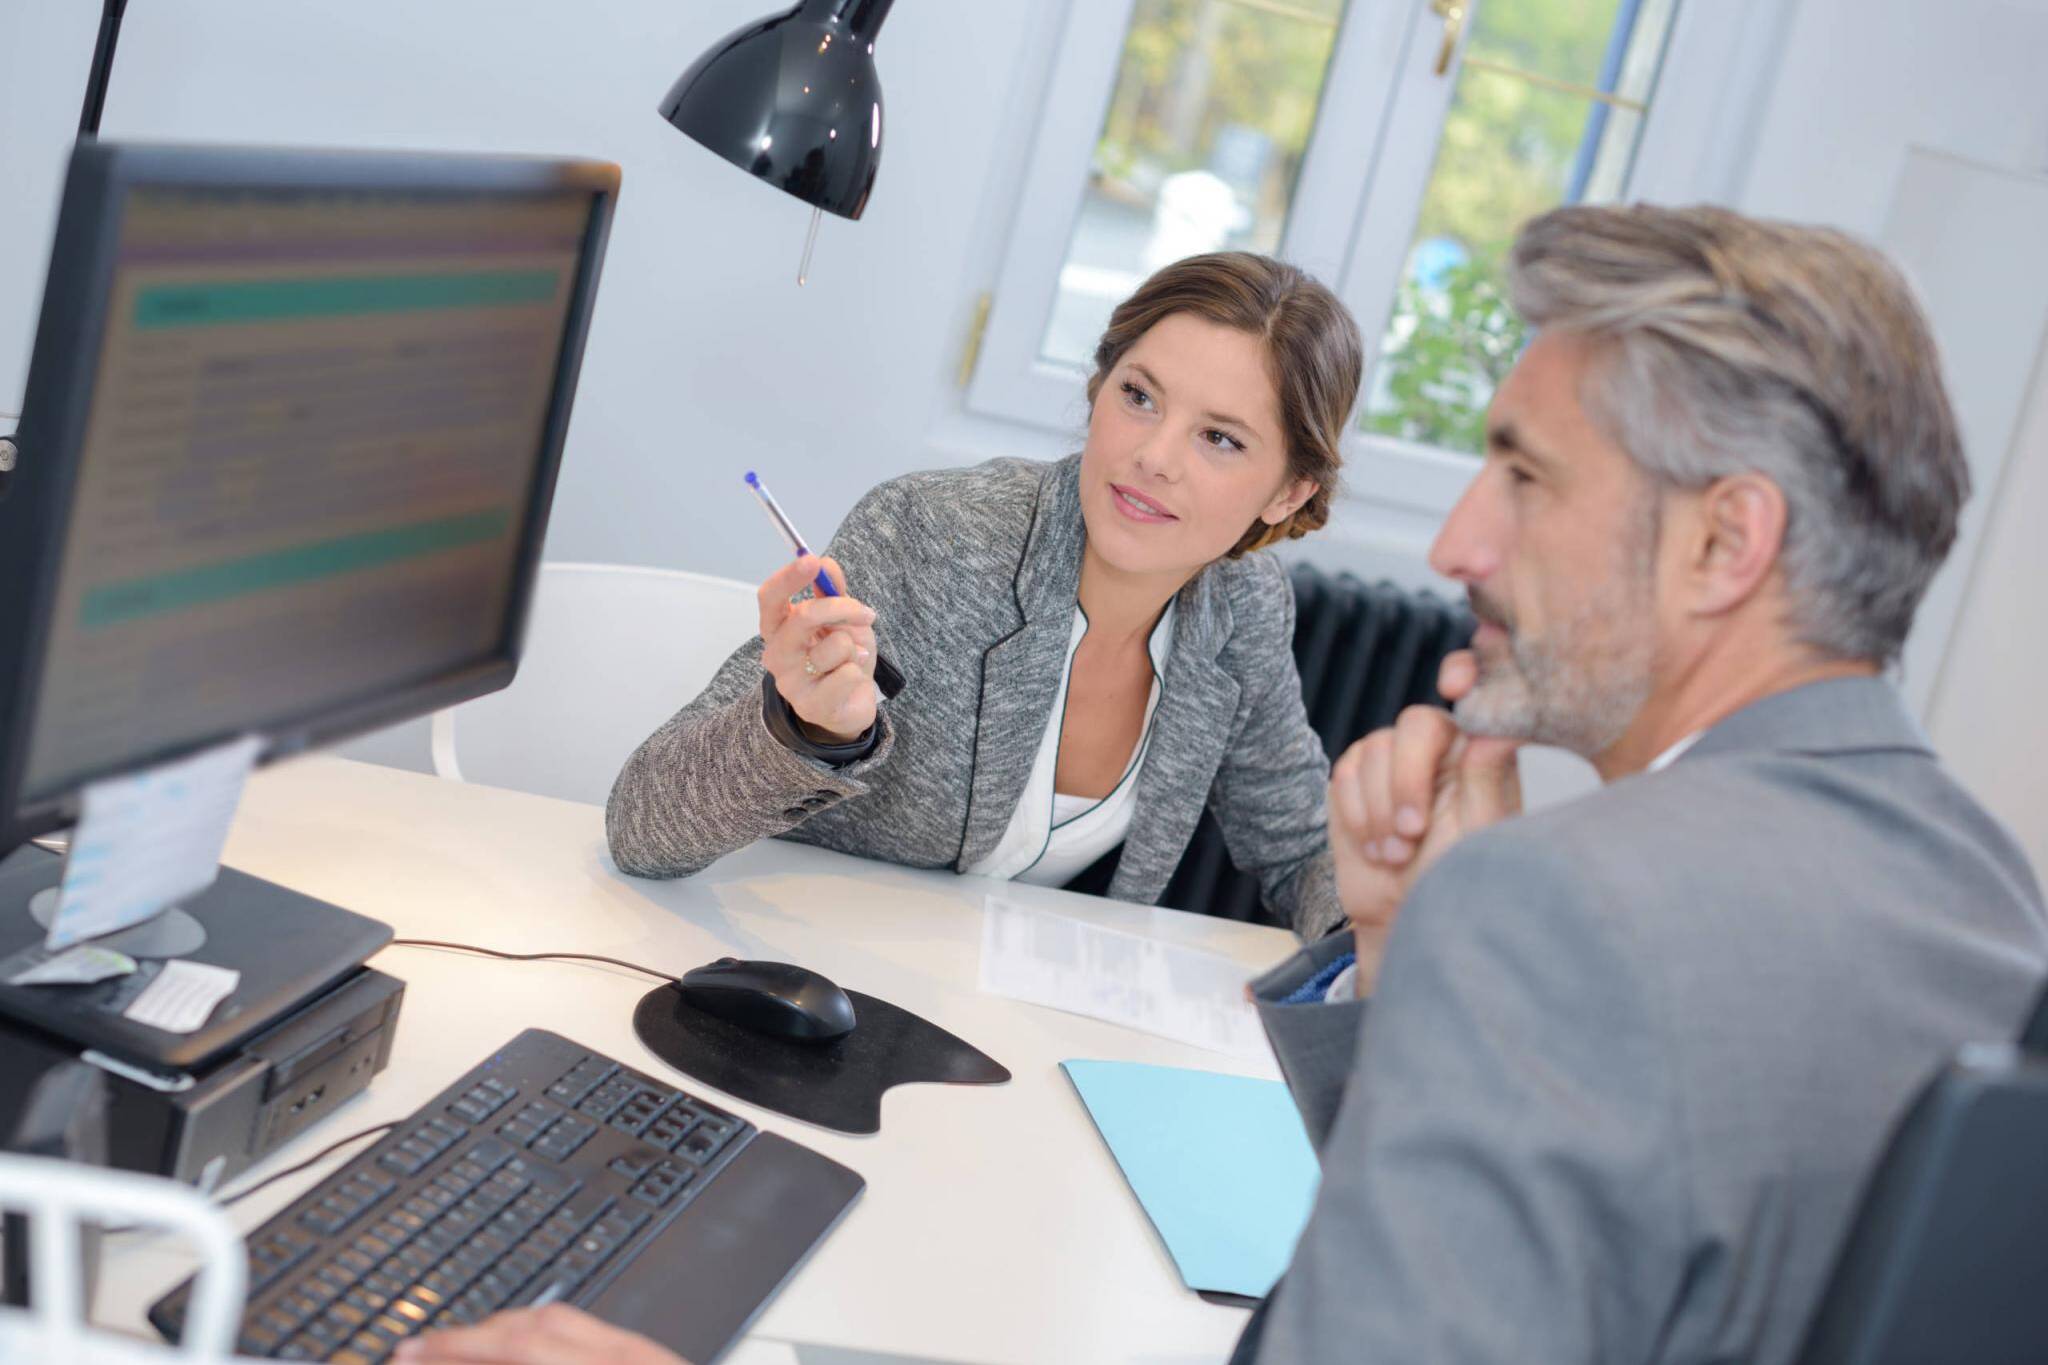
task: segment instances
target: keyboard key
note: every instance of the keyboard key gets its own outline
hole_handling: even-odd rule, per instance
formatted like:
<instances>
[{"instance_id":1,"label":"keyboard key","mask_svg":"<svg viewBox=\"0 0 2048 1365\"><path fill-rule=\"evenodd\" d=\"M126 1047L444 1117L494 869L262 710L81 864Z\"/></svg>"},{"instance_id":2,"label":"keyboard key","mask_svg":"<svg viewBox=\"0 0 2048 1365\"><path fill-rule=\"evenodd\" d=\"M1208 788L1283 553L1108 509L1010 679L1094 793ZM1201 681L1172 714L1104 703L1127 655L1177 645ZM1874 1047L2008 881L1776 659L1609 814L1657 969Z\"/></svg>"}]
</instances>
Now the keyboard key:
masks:
<instances>
[{"instance_id":1,"label":"keyboard key","mask_svg":"<svg viewBox=\"0 0 2048 1365\"><path fill-rule=\"evenodd\" d=\"M330 1308L326 1316L326 1321L340 1325L349 1329L345 1336L351 1336L368 1322L371 1316L350 1304L345 1299Z\"/></svg>"},{"instance_id":2,"label":"keyboard key","mask_svg":"<svg viewBox=\"0 0 2048 1365\"><path fill-rule=\"evenodd\" d=\"M356 1238L349 1249L367 1258L372 1265L390 1255L397 1249L393 1244L370 1233L364 1233Z\"/></svg>"},{"instance_id":3,"label":"keyboard key","mask_svg":"<svg viewBox=\"0 0 2048 1365\"><path fill-rule=\"evenodd\" d=\"M371 1326L370 1330L394 1341L400 1340L411 1335L417 1330L419 1323L408 1317L402 1317L388 1313L376 1320Z\"/></svg>"},{"instance_id":4,"label":"keyboard key","mask_svg":"<svg viewBox=\"0 0 2048 1365\"><path fill-rule=\"evenodd\" d=\"M635 1151L616 1158L609 1164L609 1169L630 1179L637 1179L655 1166L659 1158L655 1153L643 1151Z\"/></svg>"},{"instance_id":5,"label":"keyboard key","mask_svg":"<svg viewBox=\"0 0 2048 1365\"><path fill-rule=\"evenodd\" d=\"M259 1314L254 1325L266 1329L276 1340L282 1340L297 1331L313 1314L292 1314L273 1307Z\"/></svg>"},{"instance_id":6,"label":"keyboard key","mask_svg":"<svg viewBox=\"0 0 2048 1365\"><path fill-rule=\"evenodd\" d=\"M486 1137L475 1144L466 1151L465 1159L476 1164L487 1173L497 1171L516 1156L516 1151L510 1144L497 1138Z\"/></svg>"},{"instance_id":7,"label":"keyboard key","mask_svg":"<svg viewBox=\"0 0 2048 1365\"><path fill-rule=\"evenodd\" d=\"M237 1352L247 1355L268 1355L284 1339L275 1331L259 1323L247 1327L238 1338Z\"/></svg>"},{"instance_id":8,"label":"keyboard key","mask_svg":"<svg viewBox=\"0 0 2048 1365\"><path fill-rule=\"evenodd\" d=\"M338 1256L336 1261L321 1268L305 1286L307 1293L317 1295L328 1301L338 1297L353 1285L358 1276L356 1272L341 1265Z\"/></svg>"},{"instance_id":9,"label":"keyboard key","mask_svg":"<svg viewBox=\"0 0 2048 1365\"><path fill-rule=\"evenodd\" d=\"M366 1319L373 1318L390 1302L391 1295L378 1293L360 1283L343 1297L342 1302L361 1312Z\"/></svg>"},{"instance_id":10,"label":"keyboard key","mask_svg":"<svg viewBox=\"0 0 2048 1365\"><path fill-rule=\"evenodd\" d=\"M651 1216L647 1213L622 1206L607 1214L592 1226L595 1230L617 1242L623 1243L648 1222Z\"/></svg>"},{"instance_id":11,"label":"keyboard key","mask_svg":"<svg viewBox=\"0 0 2048 1365\"><path fill-rule=\"evenodd\" d=\"M677 1143L695 1127L699 1121L695 1115L672 1108L650 1124L641 1136L644 1141L667 1150L673 1150Z\"/></svg>"},{"instance_id":12,"label":"keyboard key","mask_svg":"<svg viewBox=\"0 0 2048 1365\"><path fill-rule=\"evenodd\" d=\"M548 1098L570 1105L578 1103L600 1083L617 1071L617 1065L592 1057L574 1068L545 1091Z\"/></svg>"},{"instance_id":13,"label":"keyboard key","mask_svg":"<svg viewBox=\"0 0 2048 1365\"><path fill-rule=\"evenodd\" d=\"M700 1164L708 1163L718 1152L724 1144L723 1139L701 1126L685 1138L674 1148L676 1155L685 1157Z\"/></svg>"},{"instance_id":14,"label":"keyboard key","mask_svg":"<svg viewBox=\"0 0 2048 1365\"><path fill-rule=\"evenodd\" d=\"M472 1291L443 1311L442 1319L444 1323L451 1321L457 1325L467 1326L479 1323L493 1311L494 1307L488 1303L488 1297Z\"/></svg>"},{"instance_id":15,"label":"keyboard key","mask_svg":"<svg viewBox=\"0 0 2048 1365\"><path fill-rule=\"evenodd\" d=\"M464 1287L464 1277L458 1272L448 1268L435 1270L424 1277L420 1282L423 1287L432 1291L444 1301L453 1297Z\"/></svg>"},{"instance_id":16,"label":"keyboard key","mask_svg":"<svg viewBox=\"0 0 2048 1365\"><path fill-rule=\"evenodd\" d=\"M298 1340L312 1340L325 1352L332 1350L353 1335L353 1330L344 1331L339 1323L327 1315L305 1326Z\"/></svg>"}]
</instances>

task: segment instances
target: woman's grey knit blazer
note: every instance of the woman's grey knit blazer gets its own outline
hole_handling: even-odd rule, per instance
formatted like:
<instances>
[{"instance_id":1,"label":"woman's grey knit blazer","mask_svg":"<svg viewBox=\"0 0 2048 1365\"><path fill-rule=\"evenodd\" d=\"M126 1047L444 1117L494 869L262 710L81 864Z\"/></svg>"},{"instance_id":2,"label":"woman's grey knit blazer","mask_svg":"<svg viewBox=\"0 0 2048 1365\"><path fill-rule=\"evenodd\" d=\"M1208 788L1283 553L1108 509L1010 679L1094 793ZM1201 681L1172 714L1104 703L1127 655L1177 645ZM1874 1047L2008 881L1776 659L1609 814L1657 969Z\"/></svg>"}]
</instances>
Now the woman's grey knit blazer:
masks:
<instances>
[{"instance_id":1,"label":"woman's grey knit blazer","mask_svg":"<svg viewBox=\"0 0 2048 1365\"><path fill-rule=\"evenodd\" d=\"M839 769L798 755L776 741L764 724L759 637L740 646L701 694L639 747L620 773L606 809L610 849L621 871L647 877L687 876L727 853L770 836L917 867L963 869L985 856L1006 831L1051 714L1069 642L1085 534L1079 498L1079 456L1052 464L1002 459L973 468L912 474L880 484L853 508L827 551L841 562L852 594L876 610L878 644L909 680L902 694L880 706L878 743L868 757ZM1124 901L1155 903L1180 860L1205 803L1215 811L1234 863L1259 878L1268 907L1308 939L1342 922L1327 844L1325 807L1329 762L1307 721L1291 649L1295 602L1285 573L1266 553L1213 563L1180 591L1171 651L1132 819L1109 894ZM689 622L660 622L653 629L689 629Z\"/></svg>"}]
</instances>

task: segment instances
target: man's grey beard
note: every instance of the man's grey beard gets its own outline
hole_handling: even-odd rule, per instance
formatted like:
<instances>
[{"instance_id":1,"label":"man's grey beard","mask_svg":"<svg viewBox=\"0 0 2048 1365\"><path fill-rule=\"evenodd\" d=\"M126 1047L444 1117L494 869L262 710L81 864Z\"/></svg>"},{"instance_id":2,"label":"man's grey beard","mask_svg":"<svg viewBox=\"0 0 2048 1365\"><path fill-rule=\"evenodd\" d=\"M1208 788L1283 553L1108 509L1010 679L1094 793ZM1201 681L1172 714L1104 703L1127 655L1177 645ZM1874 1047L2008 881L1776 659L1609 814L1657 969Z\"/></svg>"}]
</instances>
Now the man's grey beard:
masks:
<instances>
[{"instance_id":1,"label":"man's grey beard","mask_svg":"<svg viewBox=\"0 0 2048 1365\"><path fill-rule=\"evenodd\" d=\"M1589 759L1613 746L1626 731L1651 693L1655 651L1653 607L1654 565L1660 518L1655 501L1632 511L1617 551L1614 576L1569 618L1556 624L1541 639L1530 639L1507 626L1509 659L1480 657L1480 680L1453 708L1460 727L1471 733L1558 746Z\"/></svg>"}]
</instances>

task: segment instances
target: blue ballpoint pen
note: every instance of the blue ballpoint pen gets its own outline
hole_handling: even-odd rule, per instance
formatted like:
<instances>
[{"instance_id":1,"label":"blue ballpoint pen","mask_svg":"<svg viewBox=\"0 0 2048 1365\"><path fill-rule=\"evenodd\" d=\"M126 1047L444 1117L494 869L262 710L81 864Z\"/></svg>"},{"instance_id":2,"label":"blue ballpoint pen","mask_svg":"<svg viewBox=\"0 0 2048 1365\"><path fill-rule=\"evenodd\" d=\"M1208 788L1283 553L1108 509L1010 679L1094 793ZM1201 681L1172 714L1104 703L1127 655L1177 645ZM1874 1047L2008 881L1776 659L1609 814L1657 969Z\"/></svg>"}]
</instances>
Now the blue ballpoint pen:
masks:
<instances>
[{"instance_id":1,"label":"blue ballpoint pen","mask_svg":"<svg viewBox=\"0 0 2048 1365\"><path fill-rule=\"evenodd\" d=\"M745 480L794 554L802 558L813 553L772 494L754 471L747 471ZM902 689L906 679L885 657L877 654L874 680L883 697L893 699ZM813 580L820 595L831 597L843 596L826 571L821 567Z\"/></svg>"}]
</instances>

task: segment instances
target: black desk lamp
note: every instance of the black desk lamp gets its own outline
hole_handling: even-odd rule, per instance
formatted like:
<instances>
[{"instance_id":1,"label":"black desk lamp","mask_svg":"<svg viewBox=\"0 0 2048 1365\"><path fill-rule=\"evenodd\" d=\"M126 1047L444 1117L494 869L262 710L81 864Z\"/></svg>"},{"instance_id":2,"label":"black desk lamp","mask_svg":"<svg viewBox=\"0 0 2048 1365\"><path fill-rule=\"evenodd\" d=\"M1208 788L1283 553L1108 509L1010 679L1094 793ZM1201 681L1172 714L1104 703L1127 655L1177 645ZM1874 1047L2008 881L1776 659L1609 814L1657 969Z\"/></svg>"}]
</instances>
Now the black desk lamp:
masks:
<instances>
[{"instance_id":1,"label":"black desk lamp","mask_svg":"<svg viewBox=\"0 0 2048 1365\"><path fill-rule=\"evenodd\" d=\"M859 220L880 167L883 99L873 57L874 41L895 0L801 0L785 13L742 27L712 47L678 78L660 104L660 112L674 126L725 159L815 207L797 280L805 283L823 211ZM128 0L103 0L102 19L79 125L80 137L97 135L118 37ZM0 437L0 497L4 497L20 452L16 441Z\"/></svg>"},{"instance_id":2,"label":"black desk lamp","mask_svg":"<svg viewBox=\"0 0 2048 1365\"><path fill-rule=\"evenodd\" d=\"M823 211L857 221L863 212L879 166L882 136L882 95L873 57L875 38L895 0L803 0L784 13L743 27L713 46L678 78L659 106L668 122L723 158L815 207L798 282L803 284Z\"/></svg>"}]
</instances>

